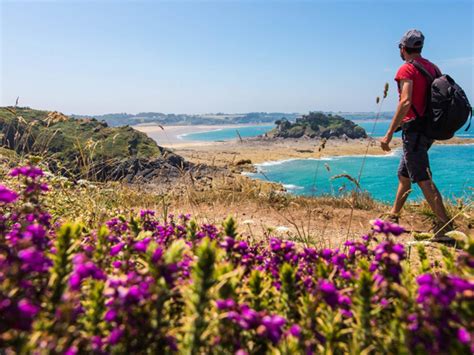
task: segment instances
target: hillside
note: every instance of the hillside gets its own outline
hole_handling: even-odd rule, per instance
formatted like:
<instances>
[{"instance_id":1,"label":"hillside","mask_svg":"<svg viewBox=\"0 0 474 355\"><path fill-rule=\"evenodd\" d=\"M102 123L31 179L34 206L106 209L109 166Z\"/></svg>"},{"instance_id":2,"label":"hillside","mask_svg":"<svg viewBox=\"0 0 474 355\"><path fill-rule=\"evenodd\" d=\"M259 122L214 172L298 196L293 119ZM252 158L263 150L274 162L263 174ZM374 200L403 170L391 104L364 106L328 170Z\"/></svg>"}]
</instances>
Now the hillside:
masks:
<instances>
[{"instance_id":1,"label":"hillside","mask_svg":"<svg viewBox=\"0 0 474 355\"><path fill-rule=\"evenodd\" d=\"M110 179L115 180L124 179L131 181L138 178L148 180L158 177L160 173L166 173L166 176L179 174L179 169L187 169L191 166L181 158L165 148L158 146L156 142L143 133L139 132L128 126L115 128L94 119L86 119L76 120L57 112L43 111L25 108L2 107L0 111L0 139L2 147L14 151L19 155L34 155L41 156L48 164L53 171L57 171L64 175L80 178L103 180Z\"/></svg>"},{"instance_id":2,"label":"hillside","mask_svg":"<svg viewBox=\"0 0 474 355\"><path fill-rule=\"evenodd\" d=\"M255 112L236 114L223 113L207 114L166 114L158 112L142 112L137 114L119 113L115 113L100 115L73 115L70 117L81 119L87 118L91 119L94 118L98 120L107 122L111 126L117 126L143 124L182 125L211 125L234 124L265 123L271 123L278 119L286 118L293 121L301 115L296 113L262 112Z\"/></svg>"},{"instance_id":3,"label":"hillside","mask_svg":"<svg viewBox=\"0 0 474 355\"><path fill-rule=\"evenodd\" d=\"M285 119L274 122L278 126L267 134L268 137L283 138L300 138L304 137L315 138L329 138L333 137L342 138L349 138L353 139L358 138L366 138L367 135L364 129L353 122L337 115L327 114L319 112L310 112L309 114L297 119L295 123L292 123Z\"/></svg>"}]
</instances>

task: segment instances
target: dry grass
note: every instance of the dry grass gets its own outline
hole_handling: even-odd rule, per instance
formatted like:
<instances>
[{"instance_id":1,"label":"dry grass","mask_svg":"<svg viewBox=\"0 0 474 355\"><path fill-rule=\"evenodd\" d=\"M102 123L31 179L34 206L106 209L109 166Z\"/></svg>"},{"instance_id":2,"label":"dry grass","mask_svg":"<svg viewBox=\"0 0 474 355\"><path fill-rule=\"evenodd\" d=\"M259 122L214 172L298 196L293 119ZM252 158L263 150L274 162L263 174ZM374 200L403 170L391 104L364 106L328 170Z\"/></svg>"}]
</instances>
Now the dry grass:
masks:
<instances>
[{"instance_id":1,"label":"dry grass","mask_svg":"<svg viewBox=\"0 0 474 355\"><path fill-rule=\"evenodd\" d=\"M347 222L352 214L353 221L349 237L354 238L366 233L370 228L368 221L378 216L389 207L382 205L363 195L355 199L350 195L339 199L331 196L311 197L295 196L284 192L280 185L250 179L243 176L231 176L215 174L206 185L198 181L190 182L189 176L183 176L172 189L167 190L151 184L127 184L119 182L97 183L82 181L76 183L65 178L52 175L48 177L51 192L46 196L46 203L54 218L60 218L66 220L79 220L89 225L100 225L113 216L122 215L126 217L137 214L140 209L154 209L164 220L169 213L191 213L199 223L212 223L218 225L229 215L234 216L239 224L239 232L250 238L257 239L266 239L271 235L293 240L301 244L320 248L329 247L341 247L347 237ZM427 210L425 205L409 204L401 223L412 230L427 230L426 216ZM472 226L472 210L459 205L447 205L453 213L457 212L456 224L462 227L463 232L470 233ZM0 172L0 180L8 182L15 189L16 180L8 180L5 175L10 167L3 163ZM403 242L412 241L407 234L399 240ZM352 201L357 201L355 208Z\"/></svg>"}]
</instances>

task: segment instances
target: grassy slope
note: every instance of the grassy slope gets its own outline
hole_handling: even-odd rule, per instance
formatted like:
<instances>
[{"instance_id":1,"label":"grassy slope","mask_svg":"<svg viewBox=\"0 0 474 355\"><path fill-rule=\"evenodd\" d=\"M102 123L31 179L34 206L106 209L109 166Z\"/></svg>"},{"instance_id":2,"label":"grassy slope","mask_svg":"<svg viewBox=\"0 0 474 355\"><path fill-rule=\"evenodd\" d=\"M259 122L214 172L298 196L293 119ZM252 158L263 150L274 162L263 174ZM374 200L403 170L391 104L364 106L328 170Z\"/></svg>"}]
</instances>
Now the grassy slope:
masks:
<instances>
[{"instance_id":1,"label":"grassy slope","mask_svg":"<svg viewBox=\"0 0 474 355\"><path fill-rule=\"evenodd\" d=\"M128 126L116 128L108 127L105 123L94 120L76 120L60 114L26 108L0 108L0 131L2 135L2 146L15 150L19 155L29 153L59 160L67 169L75 173L88 165L93 165L109 164L133 158L153 160L161 157L164 150L145 134L137 131Z\"/></svg>"}]
</instances>

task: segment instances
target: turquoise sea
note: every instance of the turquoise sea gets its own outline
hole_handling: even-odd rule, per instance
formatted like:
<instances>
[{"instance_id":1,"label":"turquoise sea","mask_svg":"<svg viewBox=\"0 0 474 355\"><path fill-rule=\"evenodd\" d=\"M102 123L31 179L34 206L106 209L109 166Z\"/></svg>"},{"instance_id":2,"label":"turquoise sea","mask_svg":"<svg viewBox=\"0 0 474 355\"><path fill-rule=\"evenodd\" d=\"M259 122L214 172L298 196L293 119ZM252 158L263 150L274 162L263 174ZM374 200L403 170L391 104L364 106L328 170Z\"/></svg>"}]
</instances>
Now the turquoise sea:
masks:
<instances>
[{"instance_id":1,"label":"turquoise sea","mask_svg":"<svg viewBox=\"0 0 474 355\"><path fill-rule=\"evenodd\" d=\"M357 178L363 160L363 156L343 156L320 159L304 159L270 162L257 165L258 172L254 174L248 174L252 177L281 183L292 193L302 195L318 195L325 194L338 195L354 187L352 183L345 178L333 179L336 175L347 174ZM433 173L433 179L444 197L453 199L461 197L471 201L474 196L474 145L446 145L442 146L433 146L430 150L430 161ZM396 149L392 154L381 156L368 156L365 163L360 182L361 188L368 191L375 199L388 202L393 200L397 185L397 168L399 163L401 151ZM410 199L417 199L422 196L418 186L414 186Z\"/></svg>"},{"instance_id":2,"label":"turquoise sea","mask_svg":"<svg viewBox=\"0 0 474 355\"><path fill-rule=\"evenodd\" d=\"M238 139L238 133L243 138L253 137L264 134L264 133L269 131L275 127L274 123L269 125L242 126L237 128L232 128L216 129L203 132L196 133L184 134L179 136L180 138L185 140L202 141L222 141L229 140Z\"/></svg>"},{"instance_id":3,"label":"turquoise sea","mask_svg":"<svg viewBox=\"0 0 474 355\"><path fill-rule=\"evenodd\" d=\"M353 188L353 184L345 178L332 179L335 175L346 174L357 177L363 160L363 156L345 156L330 158L280 161L264 163L257 166L259 173L248 174L255 178L283 183L290 193L305 195L316 195L327 194L338 195ZM433 173L433 179L444 196L453 199L461 197L471 201L474 196L474 145L434 145L430 151L430 160ZM367 156L361 179L361 188L366 190L377 200L389 202L393 200L397 183L397 178L396 174L401 152L396 150L391 154L383 156ZM229 140L237 138L236 128L231 128L191 134L181 138L188 140L215 141ZM387 120L377 121L374 129L374 120L354 120L373 137L383 137L391 121ZM237 128L242 137L250 137L260 135L274 127L274 125L261 125L259 126L248 126ZM474 128L467 132L463 129L458 132L457 136L465 138L474 138ZM422 198L421 192L418 187L414 185L414 190L410 196L410 200Z\"/></svg>"},{"instance_id":4,"label":"turquoise sea","mask_svg":"<svg viewBox=\"0 0 474 355\"><path fill-rule=\"evenodd\" d=\"M265 132L269 131L275 127L274 123L266 125L244 126L236 128L217 129L204 132L186 134L179 137L185 140L206 141L221 141L238 139L237 130L242 138L249 137L253 137L264 134ZM355 120L353 121L366 130L368 134L374 137L383 137L389 127L390 121L385 119L377 121L374 129L374 120ZM474 123L472 128L469 132L465 132L463 127L455 136L466 138L474 138ZM399 132L394 136L400 136Z\"/></svg>"}]
</instances>

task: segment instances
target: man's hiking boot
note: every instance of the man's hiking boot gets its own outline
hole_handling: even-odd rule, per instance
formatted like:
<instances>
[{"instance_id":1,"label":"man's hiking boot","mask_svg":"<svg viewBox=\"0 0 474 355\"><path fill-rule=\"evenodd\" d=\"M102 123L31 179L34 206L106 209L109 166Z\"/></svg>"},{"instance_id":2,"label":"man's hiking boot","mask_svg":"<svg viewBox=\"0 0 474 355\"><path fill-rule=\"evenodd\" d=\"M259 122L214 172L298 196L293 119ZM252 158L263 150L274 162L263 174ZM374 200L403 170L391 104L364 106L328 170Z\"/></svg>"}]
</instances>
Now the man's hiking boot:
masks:
<instances>
[{"instance_id":1,"label":"man's hiking boot","mask_svg":"<svg viewBox=\"0 0 474 355\"><path fill-rule=\"evenodd\" d=\"M390 212L381 214L379 218L386 221L397 224L399 224L400 216L399 214L389 213Z\"/></svg>"},{"instance_id":2,"label":"man's hiking boot","mask_svg":"<svg viewBox=\"0 0 474 355\"><path fill-rule=\"evenodd\" d=\"M456 241L455 239L448 236L445 234L447 233L454 230L454 226L452 222L446 223L439 222L435 223L433 227L433 232L434 234L433 238L429 239L430 242L434 242L441 243L449 245L453 245L457 242Z\"/></svg>"}]
</instances>

